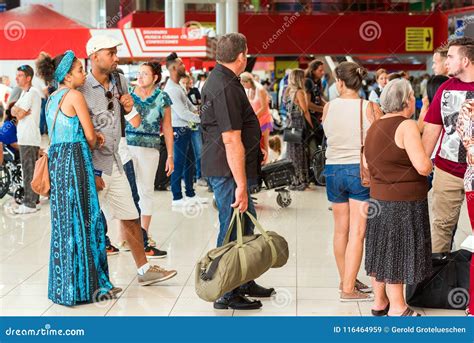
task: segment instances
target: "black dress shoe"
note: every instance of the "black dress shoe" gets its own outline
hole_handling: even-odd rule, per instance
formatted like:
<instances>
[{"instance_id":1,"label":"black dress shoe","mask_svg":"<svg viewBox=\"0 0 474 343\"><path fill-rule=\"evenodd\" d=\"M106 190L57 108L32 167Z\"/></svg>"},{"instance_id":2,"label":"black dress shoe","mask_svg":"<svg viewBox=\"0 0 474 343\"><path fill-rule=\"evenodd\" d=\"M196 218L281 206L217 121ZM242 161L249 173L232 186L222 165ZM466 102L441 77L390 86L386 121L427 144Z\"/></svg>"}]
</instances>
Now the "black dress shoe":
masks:
<instances>
[{"instance_id":1,"label":"black dress shoe","mask_svg":"<svg viewBox=\"0 0 474 343\"><path fill-rule=\"evenodd\" d=\"M251 300L239 294L235 294L229 298L222 297L214 302L214 309L224 309L245 310L250 310L259 309L262 307L262 303L257 300Z\"/></svg>"},{"instance_id":2,"label":"black dress shoe","mask_svg":"<svg viewBox=\"0 0 474 343\"><path fill-rule=\"evenodd\" d=\"M263 298L271 297L272 295L276 294L274 288L265 288L261 286L259 286L255 281L251 281L241 286L240 286L238 291L240 295L252 297Z\"/></svg>"}]
</instances>

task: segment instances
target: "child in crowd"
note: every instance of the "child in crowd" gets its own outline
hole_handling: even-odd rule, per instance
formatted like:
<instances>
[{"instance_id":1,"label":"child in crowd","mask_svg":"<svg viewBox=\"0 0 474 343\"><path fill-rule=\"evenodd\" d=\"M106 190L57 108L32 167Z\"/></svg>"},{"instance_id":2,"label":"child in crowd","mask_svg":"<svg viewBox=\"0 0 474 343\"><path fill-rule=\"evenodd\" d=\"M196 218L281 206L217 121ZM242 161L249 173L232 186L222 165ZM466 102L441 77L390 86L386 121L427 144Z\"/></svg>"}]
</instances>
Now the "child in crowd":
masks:
<instances>
[{"instance_id":1,"label":"child in crowd","mask_svg":"<svg viewBox=\"0 0 474 343\"><path fill-rule=\"evenodd\" d=\"M271 163L281 159L282 155L282 144L281 140L279 136L274 136L269 139L269 150L268 163Z\"/></svg>"}]
</instances>

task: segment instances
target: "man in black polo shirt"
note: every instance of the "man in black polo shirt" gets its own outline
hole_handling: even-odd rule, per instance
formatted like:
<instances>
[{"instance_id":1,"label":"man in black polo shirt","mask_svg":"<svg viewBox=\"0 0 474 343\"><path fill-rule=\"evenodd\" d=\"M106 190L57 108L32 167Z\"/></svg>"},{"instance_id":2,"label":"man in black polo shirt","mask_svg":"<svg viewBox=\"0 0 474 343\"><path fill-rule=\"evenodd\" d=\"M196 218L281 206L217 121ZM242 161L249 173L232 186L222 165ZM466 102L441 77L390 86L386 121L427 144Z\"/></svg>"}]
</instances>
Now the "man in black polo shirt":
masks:
<instances>
[{"instance_id":1,"label":"man in black polo shirt","mask_svg":"<svg viewBox=\"0 0 474 343\"><path fill-rule=\"evenodd\" d=\"M260 164L263 159L260 144L261 133L258 120L249 102L244 89L238 77L245 69L247 62L247 49L246 38L242 34L232 33L220 37L217 44L216 58L218 63L211 73L202 90L201 122L203 133L202 168L203 176L207 177L214 193L219 213L220 228L217 245L222 246L234 208L238 208L241 213L248 211L255 216L256 212L248 191L248 186L255 183L258 176ZM259 309L262 305L260 301L250 300L245 296L256 297L270 297L274 292L273 288L267 289L257 285L254 281L250 282L226 294L214 303L214 309ZM249 220L245 220L244 234L249 235L253 233L253 226ZM236 240L235 225L230 240Z\"/></svg>"}]
</instances>

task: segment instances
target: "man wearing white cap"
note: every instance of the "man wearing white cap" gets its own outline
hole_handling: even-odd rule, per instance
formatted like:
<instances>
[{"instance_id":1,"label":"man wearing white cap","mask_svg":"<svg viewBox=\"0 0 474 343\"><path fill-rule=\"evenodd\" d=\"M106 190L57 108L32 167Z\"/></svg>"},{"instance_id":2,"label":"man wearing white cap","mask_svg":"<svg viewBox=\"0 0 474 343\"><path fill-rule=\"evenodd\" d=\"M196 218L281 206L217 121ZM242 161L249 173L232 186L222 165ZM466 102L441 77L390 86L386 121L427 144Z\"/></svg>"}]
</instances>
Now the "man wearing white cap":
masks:
<instances>
[{"instance_id":1,"label":"man wearing white cap","mask_svg":"<svg viewBox=\"0 0 474 343\"><path fill-rule=\"evenodd\" d=\"M100 205L107 218L120 220L123 238L127 240L137 267L139 284L144 286L167 280L175 276L177 272L173 270L168 271L158 266L148 264L145 253L138 212L134 203L129 183L123 169L122 163L119 153L119 145L123 129L122 109L128 114L124 117L134 125L134 117L138 114L133 107L133 99L128 93L127 81L123 76L115 72L118 66L117 47L122 44L119 40L109 36L99 35L91 38L88 42L86 48L92 67L84 85L81 90L86 99L94 127L105 136L105 143L102 148L93 151L93 161L96 177L96 185L99 192L99 199Z\"/></svg>"}]
</instances>

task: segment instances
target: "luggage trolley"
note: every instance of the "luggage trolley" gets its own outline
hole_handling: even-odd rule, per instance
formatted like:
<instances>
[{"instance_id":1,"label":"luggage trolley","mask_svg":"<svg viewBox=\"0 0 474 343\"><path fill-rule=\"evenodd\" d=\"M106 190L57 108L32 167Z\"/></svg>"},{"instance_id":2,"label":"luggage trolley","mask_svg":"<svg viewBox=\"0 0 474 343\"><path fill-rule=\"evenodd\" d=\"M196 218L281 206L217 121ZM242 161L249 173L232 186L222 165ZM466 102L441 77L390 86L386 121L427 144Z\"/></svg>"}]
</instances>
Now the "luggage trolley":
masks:
<instances>
[{"instance_id":1,"label":"luggage trolley","mask_svg":"<svg viewBox=\"0 0 474 343\"><path fill-rule=\"evenodd\" d=\"M265 185L265 188L269 190L274 189L278 193L276 201L279 206L283 208L289 207L292 201L290 191L286 188L296 183L296 179L295 170L294 166L292 162L288 160L281 160L271 163L267 164L262 167L262 179Z\"/></svg>"},{"instance_id":2,"label":"luggage trolley","mask_svg":"<svg viewBox=\"0 0 474 343\"><path fill-rule=\"evenodd\" d=\"M281 160L276 162L270 163L262 167L261 178L257 185L251 187L250 192L252 194L259 193L262 189L264 183L266 191L273 189L278 193L276 201L279 206L283 208L289 207L292 201L290 191L286 188L296 183L295 169L293 163L288 160ZM214 198L213 201L213 205L217 210L217 205ZM252 197L253 201L257 198Z\"/></svg>"}]
</instances>

